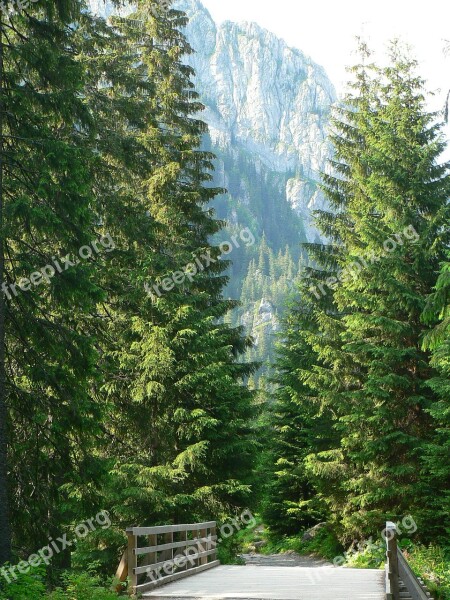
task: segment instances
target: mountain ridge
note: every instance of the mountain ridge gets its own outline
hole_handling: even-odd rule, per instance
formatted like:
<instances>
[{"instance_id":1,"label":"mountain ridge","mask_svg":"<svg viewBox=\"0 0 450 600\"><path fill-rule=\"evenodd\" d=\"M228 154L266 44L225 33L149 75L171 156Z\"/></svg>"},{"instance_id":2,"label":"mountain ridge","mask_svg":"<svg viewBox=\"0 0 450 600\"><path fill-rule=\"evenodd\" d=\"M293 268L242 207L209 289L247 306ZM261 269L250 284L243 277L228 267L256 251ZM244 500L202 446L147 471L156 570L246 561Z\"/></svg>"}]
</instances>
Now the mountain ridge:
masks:
<instances>
[{"instance_id":1,"label":"mountain ridge","mask_svg":"<svg viewBox=\"0 0 450 600\"><path fill-rule=\"evenodd\" d=\"M195 84L205 108L202 117L209 127L212 146L235 153L241 151L250 154L255 162L276 173L287 174L284 193L285 199L301 217L308 242L319 237L311 216L312 210L324 207L324 199L317 186L321 172L327 171L327 162L331 152L326 133L331 105L336 101L336 92L324 69L299 49L290 47L284 40L252 21L235 23L229 20L216 24L207 8L198 0L175 0L173 7L186 13L189 19L185 33L194 53L185 59L195 70ZM106 18L116 11L111 1L90 0L91 11ZM130 5L121 9L122 13L131 11Z\"/></svg>"},{"instance_id":2,"label":"mountain ridge","mask_svg":"<svg viewBox=\"0 0 450 600\"><path fill-rule=\"evenodd\" d=\"M213 201L217 217L227 224L216 240L219 244L248 227L257 242L248 248L234 249L228 272L229 278L226 296L240 299L240 306L229 315L230 324L244 327L255 343L245 357L267 365L275 356L275 336L285 309L286 298L291 292L299 273L308 263L306 252L301 246L302 242L317 242L322 239L313 222L313 210L327 208L319 186L321 172L325 171L332 151L326 135L332 105L336 99L335 91L323 68L297 48L292 48L273 33L253 22L235 23L229 20L217 25L210 13L199 0L175 0L173 7L186 13L189 21L185 28L186 37L194 51L185 61L195 70L193 81L200 100L206 109L198 117L207 123L210 132L204 136L203 147L216 155L213 185L228 190ZM108 1L101 11L104 17L111 14L113 5ZM263 367L251 383L256 385L257 379L267 374L267 367ZM91 0L91 6L97 13L101 9L99 0Z\"/></svg>"},{"instance_id":3,"label":"mountain ridge","mask_svg":"<svg viewBox=\"0 0 450 600\"><path fill-rule=\"evenodd\" d=\"M237 147L251 154L273 172L291 174L286 183L285 198L304 221L308 240L312 241L318 236L311 219L311 210L323 207L323 198L316 188L321 172L326 171L330 150L326 135L330 108L336 98L336 93L323 68L297 48L291 48L284 40L253 22L236 23L227 21L217 25L206 8L197 0L177 0L173 7L186 12L190 20L186 28L186 35L195 52L187 59L196 72L195 83L206 109L203 118L208 124L213 145L223 148Z\"/></svg>"}]
</instances>

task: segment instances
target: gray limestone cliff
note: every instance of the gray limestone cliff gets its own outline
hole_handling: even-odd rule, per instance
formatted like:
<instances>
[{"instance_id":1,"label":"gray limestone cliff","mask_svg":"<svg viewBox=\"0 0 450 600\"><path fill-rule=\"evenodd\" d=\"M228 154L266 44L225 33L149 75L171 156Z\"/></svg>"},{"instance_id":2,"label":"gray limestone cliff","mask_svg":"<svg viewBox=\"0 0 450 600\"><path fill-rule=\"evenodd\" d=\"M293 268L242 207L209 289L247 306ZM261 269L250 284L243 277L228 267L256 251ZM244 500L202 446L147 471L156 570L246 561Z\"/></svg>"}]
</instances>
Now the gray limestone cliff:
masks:
<instances>
[{"instance_id":1,"label":"gray limestone cliff","mask_svg":"<svg viewBox=\"0 0 450 600\"><path fill-rule=\"evenodd\" d=\"M291 48L282 40L254 23L235 23L227 21L217 26L205 7L197 0L175 0L173 7L187 13L190 20L185 33L195 53L186 59L196 71L195 84L206 110L202 117L209 124L212 147L236 154L243 151L265 170L283 175L283 195L302 219L306 236L310 242L315 238L316 232L311 223L311 210L323 207L323 199L316 186L321 171L325 170L330 151L326 136L330 108L336 97L334 88L323 69L297 49ZM90 0L92 11L107 17L113 13L113 4L108 0Z\"/></svg>"},{"instance_id":2,"label":"gray limestone cliff","mask_svg":"<svg viewBox=\"0 0 450 600\"><path fill-rule=\"evenodd\" d=\"M233 23L228 21L217 26L205 8L198 0L178 0L173 6L187 13L190 21L186 29L187 37L195 52L188 60L196 72L196 87L206 108L204 118L209 126L213 146L223 149L243 150L270 171L285 175L284 197L302 218L308 241L314 240L315 231L311 224L310 211L323 206L323 200L315 185L324 169L331 152L326 136L330 107L336 98L335 91L324 70L299 50L288 47L284 41L254 23Z\"/></svg>"}]
</instances>

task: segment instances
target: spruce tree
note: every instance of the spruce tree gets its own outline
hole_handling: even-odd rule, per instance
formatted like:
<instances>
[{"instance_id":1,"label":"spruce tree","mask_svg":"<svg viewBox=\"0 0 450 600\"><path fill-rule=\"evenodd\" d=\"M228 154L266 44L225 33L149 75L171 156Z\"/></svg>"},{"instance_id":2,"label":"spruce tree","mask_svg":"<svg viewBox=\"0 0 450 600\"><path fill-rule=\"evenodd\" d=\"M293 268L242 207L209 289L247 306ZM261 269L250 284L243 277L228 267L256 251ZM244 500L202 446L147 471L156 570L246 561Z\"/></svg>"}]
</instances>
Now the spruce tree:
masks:
<instances>
[{"instance_id":1,"label":"spruce tree","mask_svg":"<svg viewBox=\"0 0 450 600\"><path fill-rule=\"evenodd\" d=\"M227 262L219 260L220 249L210 242L224 224L216 219L209 204L220 190L211 186L212 154L199 150L207 127L197 117L202 108L191 82L192 70L182 63L190 49L180 30L187 22L183 13L163 10L157 2L142 1L129 19L116 18L109 24L88 14L81 2L44 2L11 16L1 32L8 39L1 69L1 226L5 285L12 284L60 258L77 256L79 248L105 235L112 244L94 260L78 261L50 277L41 287L16 294L7 286L0 310L0 338L5 325L5 362L0 354L0 383L5 383L0 398L0 518L4 532L0 560L10 559L9 524L6 478L9 474L15 539L22 540L21 552L28 554L106 504L115 511L117 528L134 523L201 519L234 511L248 499L254 451L251 426L253 396L244 383L255 367L238 360L250 345L241 328L232 328L224 318L237 303L223 299ZM199 266L197 275L185 270L183 280L167 293L150 295L147 284L156 284L190 264ZM67 552L60 563L68 567L70 558ZM6 435L11 440L8 467Z\"/></svg>"},{"instance_id":2,"label":"spruce tree","mask_svg":"<svg viewBox=\"0 0 450 600\"><path fill-rule=\"evenodd\" d=\"M76 479L80 484L89 479L88 458L100 419L96 405L89 393L90 382L96 373L96 354L88 323L102 294L95 282L96 261L79 259L78 250L96 238L90 170L95 155L82 141L91 124L80 94L83 84L83 70L73 56L73 27L68 26L80 13L83 4L73 1L44 2L14 13L2 13L1 105L2 109L2 182L1 191L3 283L1 313L4 328L0 342L6 357L1 375L2 393L0 404L3 437L7 426L9 466L5 468L5 438L0 439L2 490L1 516L5 529L1 560L9 557L5 473L9 474L11 510L15 540L20 540L20 549L28 554L43 545L51 535L60 535L74 506L65 487ZM47 278L37 275L30 284L30 275L46 268Z\"/></svg>"},{"instance_id":3,"label":"spruce tree","mask_svg":"<svg viewBox=\"0 0 450 600\"><path fill-rule=\"evenodd\" d=\"M419 458L431 433L431 424L427 413L434 398L427 385L430 375L428 357L420 348L424 331L421 316L426 296L433 287L437 266L442 259L445 247L439 234L446 221L449 180L446 166L437 161L445 145L434 117L426 111L422 80L415 75L416 63L406 57L394 46L391 53L392 64L384 69L374 69L375 78L369 81L367 94L363 88L360 98L366 97L366 105L359 103L356 129L349 130L348 122L342 122L337 153L339 178L326 178L325 189L331 199L341 194L344 199L341 212L335 217L324 214L317 219L324 231L334 219L346 253L337 263L347 275L357 259L363 267L354 275L334 283L333 299L340 321L340 346L334 355L326 345L318 356L329 356L332 387L327 386L321 394L322 401L334 406L338 416L336 426L341 435L340 447L330 462L330 469L341 469L340 492L330 494L332 509L341 512L343 525L351 532L361 533L365 528L380 525L387 516L405 513L411 510L411 497L417 510L424 507L430 499L422 491ZM315 468L327 472L329 457L317 455ZM360 149L359 157L352 160L356 138Z\"/></svg>"},{"instance_id":4,"label":"spruce tree","mask_svg":"<svg viewBox=\"0 0 450 600\"><path fill-rule=\"evenodd\" d=\"M300 289L301 299L291 302L288 313L283 321L281 339L277 346L276 374L273 381L277 384L274 403L270 410L270 425L273 431L273 435L268 436L270 463L266 473L269 483L266 488L263 509L264 520L273 532L291 535L324 519L327 513L327 508L307 470L307 457L313 452L319 452L329 447L332 442L333 433L331 416L326 410L318 414L316 400L317 395L305 381L309 376L311 368L317 362L317 355L307 343L306 333L315 329L311 304L308 301L307 290Z\"/></svg>"},{"instance_id":5,"label":"spruce tree","mask_svg":"<svg viewBox=\"0 0 450 600\"><path fill-rule=\"evenodd\" d=\"M427 383L434 376L426 353L421 348L421 340L428 327L420 321L426 298L433 288L437 269L444 256L446 242L442 233L447 222L449 181L446 166L438 163L444 144L434 116L426 111L423 82L415 73L416 64L393 47L391 65L381 70L370 63L370 53L362 46L362 63L354 69L355 80L351 94L337 112L332 139L335 147L334 172L324 176L324 189L332 210L318 212L317 223L328 244L308 246L316 266L307 269L304 281L313 305L312 318L318 330L303 334L317 358L304 382L312 389L317 415L327 410L334 420L335 442L321 452L314 449L305 461L311 480L328 505L334 520L341 525L344 538L376 531L385 519L413 512L420 516L431 497L424 488L420 461L434 430L429 413L436 396Z\"/></svg>"},{"instance_id":6,"label":"spruce tree","mask_svg":"<svg viewBox=\"0 0 450 600\"><path fill-rule=\"evenodd\" d=\"M435 291L430 297L424 310L424 320L435 327L426 335L423 346L432 352L431 364L437 371L436 376L429 380L429 384L436 394L435 402L430 406L429 410L432 420L434 434L427 447L424 458L425 470L432 499L428 507L430 523L438 523L437 531L431 531L430 536L434 533L441 536L444 545L450 532L449 516L450 512L450 491L447 486L450 479L450 467L448 459L450 452L450 315L450 264L448 256L442 267L436 286Z\"/></svg>"},{"instance_id":7,"label":"spruce tree","mask_svg":"<svg viewBox=\"0 0 450 600\"><path fill-rule=\"evenodd\" d=\"M0 544L0 565L11 559L11 531L9 501L8 493L9 489L8 480L8 429L7 422L8 416L6 386L6 356L5 315L6 303L2 292L0 298L0 530L2 534ZM4 162L4 89L3 63L4 57L3 26L3 17L0 16L0 281L4 282L5 265L4 222L3 216L4 208L3 178Z\"/></svg>"},{"instance_id":8,"label":"spruce tree","mask_svg":"<svg viewBox=\"0 0 450 600\"><path fill-rule=\"evenodd\" d=\"M105 73L102 87L92 78L87 103L96 114L98 146L104 168L97 177L97 186L106 202L97 206L104 225L121 247L109 269L104 272L103 284L109 295L102 308L106 343L101 352L105 378L99 393L109 407L107 428L111 441L104 454L112 466L105 493L120 525L144 522L195 520L244 504L254 452L248 422L252 414L252 397L243 384L253 367L237 360L249 345L240 328L231 328L222 319L236 303L222 299L227 262L218 260L220 250L209 241L221 228L209 205L219 190L211 186L211 154L199 149L206 127L197 117L202 108L191 82L192 70L184 64L184 57L191 50L180 30L187 21L183 14L175 10L163 11L153 2L141 2L129 18L113 18L113 29L96 36L96 31L107 26L98 22L90 36L80 36L84 62L97 64L93 74ZM181 281L170 283L174 272ZM107 176L113 167L114 178ZM195 264L198 272L191 276Z\"/></svg>"}]
</instances>

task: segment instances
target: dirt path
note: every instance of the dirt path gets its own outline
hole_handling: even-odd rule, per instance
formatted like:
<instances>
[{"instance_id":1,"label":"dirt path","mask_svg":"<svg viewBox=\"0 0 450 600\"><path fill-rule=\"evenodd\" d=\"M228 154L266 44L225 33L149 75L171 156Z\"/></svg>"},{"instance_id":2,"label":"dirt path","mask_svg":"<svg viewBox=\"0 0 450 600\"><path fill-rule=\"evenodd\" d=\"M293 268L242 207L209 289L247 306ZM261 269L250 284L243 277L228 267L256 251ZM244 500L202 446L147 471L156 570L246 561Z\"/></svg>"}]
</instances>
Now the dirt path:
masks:
<instances>
[{"instance_id":1,"label":"dirt path","mask_svg":"<svg viewBox=\"0 0 450 600\"><path fill-rule=\"evenodd\" d=\"M331 563L325 560L311 556L301 556L293 552L286 552L288 553L266 555L254 553L248 554L241 554L240 556L245 562L245 566L280 567L303 567L308 568L326 566L331 566Z\"/></svg>"}]
</instances>

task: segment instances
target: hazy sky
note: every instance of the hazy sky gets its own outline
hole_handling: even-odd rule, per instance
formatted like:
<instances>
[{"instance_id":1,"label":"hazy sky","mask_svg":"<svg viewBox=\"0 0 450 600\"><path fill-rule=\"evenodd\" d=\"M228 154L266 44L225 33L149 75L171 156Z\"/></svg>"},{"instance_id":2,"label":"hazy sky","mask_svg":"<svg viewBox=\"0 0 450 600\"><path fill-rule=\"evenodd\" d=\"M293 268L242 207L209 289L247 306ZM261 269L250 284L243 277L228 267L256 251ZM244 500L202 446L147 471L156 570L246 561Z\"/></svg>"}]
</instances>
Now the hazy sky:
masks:
<instances>
[{"instance_id":1,"label":"hazy sky","mask_svg":"<svg viewBox=\"0 0 450 600\"><path fill-rule=\"evenodd\" d=\"M450 0L432 0L417 2L406 0L381 0L369 2L361 0L202 0L216 21L221 22L228 19L235 21L249 20L254 21L286 40L289 45L299 48L324 67L337 89L341 91L346 78L345 66L354 62L355 36L362 35L377 52L383 52L387 41L395 37L400 37L412 46L421 66L419 73L428 80L430 89L441 89L435 103L440 106L450 84L450 56L444 57L445 40L450 40Z\"/></svg>"}]
</instances>

